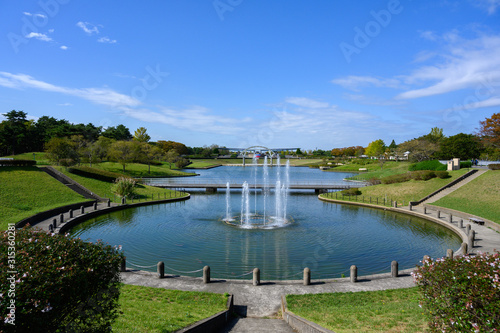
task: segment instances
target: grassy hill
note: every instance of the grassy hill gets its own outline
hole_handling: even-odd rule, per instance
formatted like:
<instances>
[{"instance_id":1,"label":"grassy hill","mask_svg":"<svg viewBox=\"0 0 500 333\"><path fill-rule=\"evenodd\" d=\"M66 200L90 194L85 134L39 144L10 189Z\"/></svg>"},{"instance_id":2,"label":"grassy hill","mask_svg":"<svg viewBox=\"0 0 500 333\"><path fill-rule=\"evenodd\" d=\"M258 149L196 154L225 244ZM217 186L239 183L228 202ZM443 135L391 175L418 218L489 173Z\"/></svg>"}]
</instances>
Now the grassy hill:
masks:
<instances>
[{"instance_id":1,"label":"grassy hill","mask_svg":"<svg viewBox=\"0 0 500 333\"><path fill-rule=\"evenodd\" d=\"M472 181L459 188L453 192L433 203L432 205L453 209L479 216L500 223L500 171L494 171L490 170Z\"/></svg>"},{"instance_id":2,"label":"grassy hill","mask_svg":"<svg viewBox=\"0 0 500 333\"><path fill-rule=\"evenodd\" d=\"M66 205L80 202L87 201L84 197L76 193L47 174L36 167L0 167L0 230L5 230L8 223L14 223L40 212Z\"/></svg>"}]
</instances>

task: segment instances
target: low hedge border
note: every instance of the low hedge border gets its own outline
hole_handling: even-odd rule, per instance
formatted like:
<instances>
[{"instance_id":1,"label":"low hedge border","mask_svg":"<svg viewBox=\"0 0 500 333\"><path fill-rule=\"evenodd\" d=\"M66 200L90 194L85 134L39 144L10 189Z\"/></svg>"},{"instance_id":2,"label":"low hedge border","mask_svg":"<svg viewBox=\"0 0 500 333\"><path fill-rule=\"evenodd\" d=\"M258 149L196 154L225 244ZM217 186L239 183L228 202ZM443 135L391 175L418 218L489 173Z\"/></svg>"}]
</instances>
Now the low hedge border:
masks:
<instances>
[{"instance_id":1,"label":"low hedge border","mask_svg":"<svg viewBox=\"0 0 500 333\"><path fill-rule=\"evenodd\" d=\"M91 178L107 182L112 183L119 177L123 177L123 175L116 173L108 171L90 167L84 166L78 167L71 167L67 169L71 173L85 177Z\"/></svg>"},{"instance_id":2,"label":"low hedge border","mask_svg":"<svg viewBox=\"0 0 500 333\"><path fill-rule=\"evenodd\" d=\"M36 165L36 161L34 160L22 160L20 159L14 160L0 159L0 166L32 166Z\"/></svg>"}]
</instances>

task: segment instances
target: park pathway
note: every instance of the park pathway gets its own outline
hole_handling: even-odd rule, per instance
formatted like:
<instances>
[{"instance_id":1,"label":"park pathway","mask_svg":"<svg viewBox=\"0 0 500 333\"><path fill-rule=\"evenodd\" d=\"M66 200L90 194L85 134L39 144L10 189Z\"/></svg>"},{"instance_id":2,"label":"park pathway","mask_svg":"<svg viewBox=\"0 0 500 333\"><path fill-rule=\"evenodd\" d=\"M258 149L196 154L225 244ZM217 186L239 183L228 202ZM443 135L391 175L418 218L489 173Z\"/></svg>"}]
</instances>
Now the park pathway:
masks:
<instances>
[{"instance_id":1,"label":"park pathway","mask_svg":"<svg viewBox=\"0 0 500 333\"><path fill-rule=\"evenodd\" d=\"M453 192L459 188L470 182L483 174L489 170L487 169L478 169L478 171L472 175L468 177L454 185L441 191L435 195L422 202L421 205L426 204L432 203L440 199Z\"/></svg>"}]
</instances>

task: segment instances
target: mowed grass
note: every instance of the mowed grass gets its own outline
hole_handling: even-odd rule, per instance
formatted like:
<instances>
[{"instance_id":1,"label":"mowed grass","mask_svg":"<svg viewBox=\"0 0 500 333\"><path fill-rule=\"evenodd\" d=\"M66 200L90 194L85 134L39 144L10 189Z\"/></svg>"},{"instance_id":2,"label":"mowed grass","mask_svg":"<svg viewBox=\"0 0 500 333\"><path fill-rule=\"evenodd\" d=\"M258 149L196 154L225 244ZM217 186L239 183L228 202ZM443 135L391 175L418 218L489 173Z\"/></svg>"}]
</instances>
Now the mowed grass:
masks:
<instances>
[{"instance_id":1,"label":"mowed grass","mask_svg":"<svg viewBox=\"0 0 500 333\"><path fill-rule=\"evenodd\" d=\"M4 156L4 157L24 160L31 160L35 159L37 163L37 165L49 165L51 164L47 157L45 156L48 155L44 152L28 152L30 153L26 153L8 156Z\"/></svg>"},{"instance_id":2,"label":"mowed grass","mask_svg":"<svg viewBox=\"0 0 500 333\"><path fill-rule=\"evenodd\" d=\"M290 311L321 326L339 333L356 332L423 332L427 329L426 319L419 305L419 293L417 287L413 288L365 292L330 293L325 294L287 295L286 300Z\"/></svg>"},{"instance_id":3,"label":"mowed grass","mask_svg":"<svg viewBox=\"0 0 500 333\"><path fill-rule=\"evenodd\" d=\"M173 332L226 309L227 299L226 295L202 292L192 292L128 285L123 285L121 289L119 301L122 313L112 326L113 332L160 333Z\"/></svg>"},{"instance_id":4,"label":"mowed grass","mask_svg":"<svg viewBox=\"0 0 500 333\"><path fill-rule=\"evenodd\" d=\"M101 163L96 163L92 164L92 167L98 168L109 171L124 174L128 176L136 178L146 177L167 177L190 176L194 176L196 173L187 173L182 171L170 168L168 163L164 163L160 166L152 165L150 167L150 173L149 170L148 165L136 163L127 164L125 168L125 172L123 171L123 167L121 164L113 162L103 162ZM172 166L174 168L176 167L173 164Z\"/></svg>"},{"instance_id":5,"label":"mowed grass","mask_svg":"<svg viewBox=\"0 0 500 333\"><path fill-rule=\"evenodd\" d=\"M450 178L443 179L435 178L425 181L420 181L412 180L405 182L393 184L381 184L372 186L360 187L359 190L363 193L356 198L352 197L350 198L346 196L344 199L351 201L362 201L364 196L365 202L368 202L371 196L374 204L377 197L380 203L385 198L390 203L391 200L407 205L409 201L417 201L421 199L449 183L467 172L467 169L462 169L460 170L450 172ZM321 195L322 197L335 199L335 192ZM336 198L341 200L342 196L339 193ZM357 185L353 184L354 188Z\"/></svg>"},{"instance_id":6,"label":"mowed grass","mask_svg":"<svg viewBox=\"0 0 500 333\"><path fill-rule=\"evenodd\" d=\"M86 201L88 200L76 193L47 174L36 167L0 167L0 229L4 231L9 223L16 223L23 219L43 211L56 208L60 206Z\"/></svg>"},{"instance_id":7,"label":"mowed grass","mask_svg":"<svg viewBox=\"0 0 500 333\"><path fill-rule=\"evenodd\" d=\"M373 163L364 165L360 164L348 164L330 169L327 171L348 172L357 171L358 173L360 168L366 168L367 170L347 179L358 180L368 180L374 178L378 178L378 179L396 174L400 174L408 172L408 169L411 164L410 162L402 161L397 162L395 161L388 161L384 163L382 169L379 163Z\"/></svg>"},{"instance_id":8,"label":"mowed grass","mask_svg":"<svg viewBox=\"0 0 500 333\"><path fill-rule=\"evenodd\" d=\"M110 199L114 202L120 202L121 198L118 196L113 194L112 189L113 183L111 183L70 173L63 167L54 167L94 193L95 193L101 197ZM177 191L139 184L136 187L137 200L155 200L173 198L187 195L186 193Z\"/></svg>"},{"instance_id":9,"label":"mowed grass","mask_svg":"<svg viewBox=\"0 0 500 333\"><path fill-rule=\"evenodd\" d=\"M490 170L477 178L466 184L444 197L433 203L432 205L448 208L461 211L475 215L500 223L500 171L496 171Z\"/></svg>"}]
</instances>

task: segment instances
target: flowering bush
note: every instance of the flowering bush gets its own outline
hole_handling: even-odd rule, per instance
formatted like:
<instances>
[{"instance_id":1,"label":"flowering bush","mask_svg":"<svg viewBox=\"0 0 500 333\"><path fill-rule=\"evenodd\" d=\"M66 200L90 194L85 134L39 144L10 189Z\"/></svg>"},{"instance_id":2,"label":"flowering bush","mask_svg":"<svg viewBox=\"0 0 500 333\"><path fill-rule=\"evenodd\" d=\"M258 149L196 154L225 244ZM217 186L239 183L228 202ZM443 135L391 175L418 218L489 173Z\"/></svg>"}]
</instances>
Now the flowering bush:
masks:
<instances>
[{"instance_id":1,"label":"flowering bush","mask_svg":"<svg viewBox=\"0 0 500 333\"><path fill-rule=\"evenodd\" d=\"M119 268L123 256L116 248L100 243L94 244L56 234L25 228L16 230L12 225L8 230L0 235L0 318L0 331L9 332L111 332L111 323L118 315L118 301L120 281Z\"/></svg>"},{"instance_id":2,"label":"flowering bush","mask_svg":"<svg viewBox=\"0 0 500 333\"><path fill-rule=\"evenodd\" d=\"M500 332L500 261L499 252L492 254L480 254L476 256L458 256L453 259L447 258L434 260L430 259L424 261L422 265L415 270L413 274L421 292L422 299L421 303L429 318L429 328L435 332Z\"/></svg>"},{"instance_id":3,"label":"flowering bush","mask_svg":"<svg viewBox=\"0 0 500 333\"><path fill-rule=\"evenodd\" d=\"M135 189L136 183L134 179L124 177L120 177L116 179L115 183L112 187L112 191L122 197L126 197L130 198L134 196Z\"/></svg>"}]
</instances>

